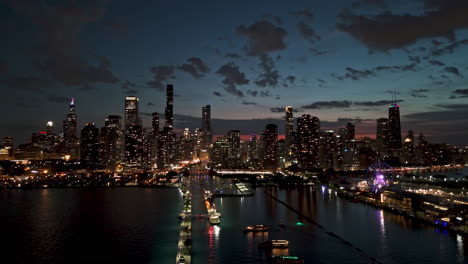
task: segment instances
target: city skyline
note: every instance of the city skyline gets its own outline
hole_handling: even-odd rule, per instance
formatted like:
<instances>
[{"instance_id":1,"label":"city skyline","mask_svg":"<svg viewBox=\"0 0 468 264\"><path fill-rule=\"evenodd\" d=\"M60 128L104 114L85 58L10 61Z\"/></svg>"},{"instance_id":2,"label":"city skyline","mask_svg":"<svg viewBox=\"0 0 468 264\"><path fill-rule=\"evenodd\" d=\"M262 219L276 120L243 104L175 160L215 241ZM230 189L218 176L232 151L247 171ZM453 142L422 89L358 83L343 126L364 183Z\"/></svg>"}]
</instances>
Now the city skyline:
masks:
<instances>
[{"instance_id":1,"label":"city skyline","mask_svg":"<svg viewBox=\"0 0 468 264\"><path fill-rule=\"evenodd\" d=\"M466 65L462 55L466 53L467 23L461 17L468 8L464 1L402 1L336 1L332 8L316 3L297 2L286 6L279 1L249 3L249 12L244 12L245 6L242 2L219 5L213 2L203 5L189 4L179 9L172 3L157 2L130 6L118 1L85 3L44 1L39 7L32 1L5 1L0 4L2 15L11 27L6 28L10 38L1 44L4 52L0 60L0 87L3 92L0 111L13 113L2 118L0 137L15 135L17 142L27 141L31 132L39 130L50 120L59 125L63 117L63 108L71 97L76 97L79 128L92 121L100 127L107 115L122 115L122 97L135 95L142 99L140 105L144 126L150 127L152 112L163 113L165 104L164 85L170 82L176 86L174 114L175 127L179 129L200 127L201 105L212 105L213 135L221 135L232 129L239 129L243 135L262 132L264 124L276 123L281 134L285 106L292 105L296 116L306 113L319 117L323 127L336 130L350 121L355 124L357 136L375 134L376 119L388 116L386 107L392 100L392 92L396 90L401 112L402 135L411 129L417 134L423 132L431 142L444 142L459 145L467 144L466 128ZM430 32L422 25L428 23L439 26ZM389 30L386 35L380 33L383 26ZM167 17L178 17L174 21Z\"/></svg>"}]
</instances>

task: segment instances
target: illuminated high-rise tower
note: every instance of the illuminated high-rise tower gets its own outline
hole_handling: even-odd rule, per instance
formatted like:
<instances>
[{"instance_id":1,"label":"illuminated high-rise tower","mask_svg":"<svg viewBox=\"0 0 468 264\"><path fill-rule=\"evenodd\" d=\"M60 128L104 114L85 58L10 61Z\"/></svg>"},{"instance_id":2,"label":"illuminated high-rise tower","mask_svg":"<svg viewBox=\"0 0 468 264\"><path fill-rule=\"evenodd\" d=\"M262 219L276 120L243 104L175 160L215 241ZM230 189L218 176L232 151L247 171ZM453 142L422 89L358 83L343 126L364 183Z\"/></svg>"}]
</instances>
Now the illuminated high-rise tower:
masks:
<instances>
[{"instance_id":1,"label":"illuminated high-rise tower","mask_svg":"<svg viewBox=\"0 0 468 264\"><path fill-rule=\"evenodd\" d=\"M82 167L88 169L93 169L98 167L99 163L99 129L95 127L94 123L88 123L81 131L81 149L80 153L82 158L80 158Z\"/></svg>"},{"instance_id":2,"label":"illuminated high-rise tower","mask_svg":"<svg viewBox=\"0 0 468 264\"><path fill-rule=\"evenodd\" d=\"M376 139L378 155L381 157L384 157L388 155L388 139L389 135L388 126L388 119L386 118L380 118L376 120L378 121L377 122Z\"/></svg>"},{"instance_id":3,"label":"illuminated high-rise tower","mask_svg":"<svg viewBox=\"0 0 468 264\"><path fill-rule=\"evenodd\" d=\"M174 128L173 109L173 85L171 84L167 84L166 95L167 98L165 112L165 125L164 127L170 129L168 130L172 130Z\"/></svg>"},{"instance_id":4,"label":"illuminated high-rise tower","mask_svg":"<svg viewBox=\"0 0 468 264\"><path fill-rule=\"evenodd\" d=\"M297 142L298 160L301 167L303 171L310 171L318 166L319 158L319 150L320 128L320 120L316 117L312 116L309 114L305 114L298 118L297 125Z\"/></svg>"},{"instance_id":5,"label":"illuminated high-rise tower","mask_svg":"<svg viewBox=\"0 0 468 264\"><path fill-rule=\"evenodd\" d=\"M75 102L74 98L71 98L68 115L67 113L66 118L63 122L63 129L64 145L66 150L69 151L73 146L76 140L77 120L77 115L75 112Z\"/></svg>"},{"instance_id":6,"label":"illuminated high-rise tower","mask_svg":"<svg viewBox=\"0 0 468 264\"><path fill-rule=\"evenodd\" d=\"M125 97L125 132L127 132L131 126L137 125L141 125L141 121L139 115L139 101L138 97L132 96L129 96Z\"/></svg>"},{"instance_id":7,"label":"illuminated high-rise tower","mask_svg":"<svg viewBox=\"0 0 468 264\"><path fill-rule=\"evenodd\" d=\"M206 149L212 142L212 137L213 137L212 133L211 122L211 105L207 105L202 108L202 127L204 132L204 136L202 144L202 147Z\"/></svg>"},{"instance_id":8,"label":"illuminated high-rise tower","mask_svg":"<svg viewBox=\"0 0 468 264\"><path fill-rule=\"evenodd\" d=\"M292 142L292 135L294 131L294 124L293 111L293 107L291 106L287 106L285 109L286 116L285 117L285 142L288 148L290 146Z\"/></svg>"},{"instance_id":9,"label":"illuminated high-rise tower","mask_svg":"<svg viewBox=\"0 0 468 264\"><path fill-rule=\"evenodd\" d=\"M278 142L278 134L277 125L273 124L268 124L265 129L264 132L265 150L263 160L263 164L265 169L267 169L276 170L278 166L278 150L277 146Z\"/></svg>"}]
</instances>

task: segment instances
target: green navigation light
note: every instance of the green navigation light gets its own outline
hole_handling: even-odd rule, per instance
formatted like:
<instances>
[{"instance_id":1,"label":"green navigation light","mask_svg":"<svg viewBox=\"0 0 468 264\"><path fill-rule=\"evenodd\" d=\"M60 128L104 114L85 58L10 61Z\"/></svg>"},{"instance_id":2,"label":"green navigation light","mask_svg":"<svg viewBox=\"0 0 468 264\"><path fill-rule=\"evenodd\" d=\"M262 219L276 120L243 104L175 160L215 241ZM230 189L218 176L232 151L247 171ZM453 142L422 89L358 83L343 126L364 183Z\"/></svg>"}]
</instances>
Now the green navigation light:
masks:
<instances>
[{"instance_id":1,"label":"green navigation light","mask_svg":"<svg viewBox=\"0 0 468 264\"><path fill-rule=\"evenodd\" d=\"M296 225L297 226L302 226L305 224L301 222L297 222Z\"/></svg>"}]
</instances>

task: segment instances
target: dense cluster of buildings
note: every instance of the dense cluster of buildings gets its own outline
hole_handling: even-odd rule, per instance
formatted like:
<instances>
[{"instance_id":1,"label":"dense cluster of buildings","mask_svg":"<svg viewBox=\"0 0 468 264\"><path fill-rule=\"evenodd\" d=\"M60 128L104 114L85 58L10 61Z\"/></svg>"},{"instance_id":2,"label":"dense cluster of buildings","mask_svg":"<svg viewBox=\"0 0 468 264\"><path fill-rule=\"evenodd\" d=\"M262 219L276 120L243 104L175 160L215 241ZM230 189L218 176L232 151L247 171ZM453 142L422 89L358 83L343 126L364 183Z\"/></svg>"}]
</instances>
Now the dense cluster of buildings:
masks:
<instances>
[{"instance_id":1,"label":"dense cluster of buildings","mask_svg":"<svg viewBox=\"0 0 468 264\"><path fill-rule=\"evenodd\" d=\"M364 138L357 140L355 136L355 126L350 123L336 131L321 129L319 117L303 114L295 121L292 106L285 107L285 131L284 138L279 139L277 124L267 124L263 132L259 134L251 134L248 140L241 136L241 130L231 130L226 135L217 137L215 142L211 125L211 108L209 104L202 108L202 117L201 128L191 131L187 128L177 135L174 128L174 86L168 83L166 91L166 104L162 129L160 129L160 113L151 113L151 128L144 128L139 110L139 98L134 96L125 96L125 111L124 118L118 115L109 115L103 127L99 128L93 123L88 123L79 131L74 99L71 100L63 125L63 132L57 133L53 122L48 122L44 131L32 134L31 142L14 148L11 136L4 138L0 151L0 159L33 160L62 159L68 161L78 161L82 169L126 170L157 169L164 170L182 164L201 162L214 169L260 169L273 170L289 168L293 170L308 172L327 169L344 170L353 170L365 168L377 160L386 162L395 166L424 166L454 164L465 164L466 152L462 149L445 144L429 144L421 133L416 139L413 131L408 131L406 137L402 140L400 121L400 107L395 102L389 106L389 117L377 119L376 139Z\"/></svg>"}]
</instances>

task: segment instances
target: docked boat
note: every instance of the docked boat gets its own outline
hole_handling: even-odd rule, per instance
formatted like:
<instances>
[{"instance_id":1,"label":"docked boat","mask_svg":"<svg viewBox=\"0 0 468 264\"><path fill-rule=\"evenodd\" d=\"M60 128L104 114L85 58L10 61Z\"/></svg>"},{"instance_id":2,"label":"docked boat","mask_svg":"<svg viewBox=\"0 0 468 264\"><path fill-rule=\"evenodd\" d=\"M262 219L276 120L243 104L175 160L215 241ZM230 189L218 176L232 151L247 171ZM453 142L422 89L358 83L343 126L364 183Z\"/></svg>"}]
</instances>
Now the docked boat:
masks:
<instances>
[{"instance_id":1,"label":"docked boat","mask_svg":"<svg viewBox=\"0 0 468 264\"><path fill-rule=\"evenodd\" d=\"M259 248L271 249L274 248L288 248L289 244L289 241L287 240L268 240L270 241L266 241L259 244Z\"/></svg>"},{"instance_id":2,"label":"docked boat","mask_svg":"<svg viewBox=\"0 0 468 264\"><path fill-rule=\"evenodd\" d=\"M294 256L273 256L272 259L271 263L278 264L303 264L304 262L303 258Z\"/></svg>"},{"instance_id":3,"label":"docked boat","mask_svg":"<svg viewBox=\"0 0 468 264\"><path fill-rule=\"evenodd\" d=\"M265 232L269 230L269 227L265 225L251 225L247 226L244 230L244 232Z\"/></svg>"},{"instance_id":4,"label":"docked boat","mask_svg":"<svg viewBox=\"0 0 468 264\"><path fill-rule=\"evenodd\" d=\"M209 220L210 224L215 225L220 224L220 221L218 216L213 216L215 215L211 216L210 215Z\"/></svg>"}]
</instances>

